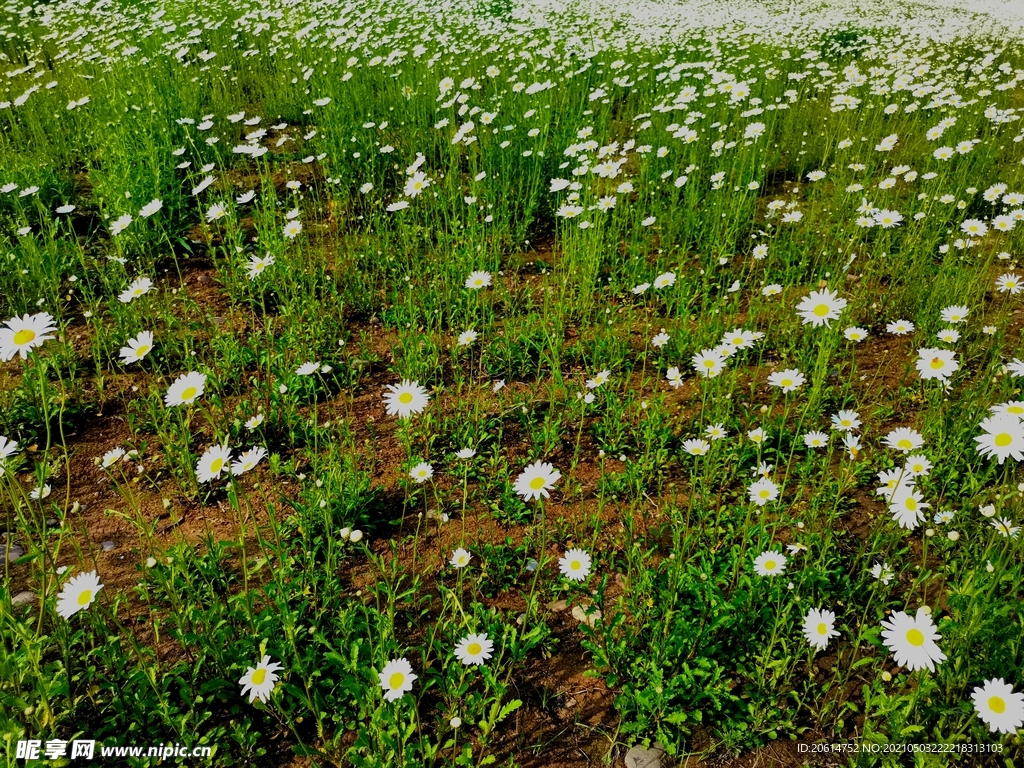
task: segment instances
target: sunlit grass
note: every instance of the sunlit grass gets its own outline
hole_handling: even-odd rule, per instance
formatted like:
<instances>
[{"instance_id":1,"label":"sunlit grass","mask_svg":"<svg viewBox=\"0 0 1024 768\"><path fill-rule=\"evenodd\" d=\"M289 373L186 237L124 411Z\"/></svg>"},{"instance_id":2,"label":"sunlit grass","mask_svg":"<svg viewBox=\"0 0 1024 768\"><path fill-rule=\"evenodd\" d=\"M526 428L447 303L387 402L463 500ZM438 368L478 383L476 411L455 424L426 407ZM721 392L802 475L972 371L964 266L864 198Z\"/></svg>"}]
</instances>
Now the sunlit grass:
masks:
<instances>
[{"instance_id":1,"label":"sunlit grass","mask_svg":"<svg viewBox=\"0 0 1024 768\"><path fill-rule=\"evenodd\" d=\"M591 4L563 8L471 3L454 14L371 3L280 9L227 1L211 4L13 7L0 14L5 75L0 107L0 502L6 534L0 608L0 725L6 755L23 739L213 745L215 765L280 765L296 754L319 766L551 765L563 760L549 698L567 695L548 668L586 675L612 727L571 724L591 759L612 763L631 745L659 741L670 756L742 754L779 740L941 745L948 763L1013 765L1024 758L1017 730L1024 719L1021 519L1024 448L1020 299L1024 188L1020 42L1002 25L912 8L888 22L882 6L864 11L861 26L823 15L821 25L743 10L746 26L687 6L662 19Z\"/></svg>"}]
</instances>

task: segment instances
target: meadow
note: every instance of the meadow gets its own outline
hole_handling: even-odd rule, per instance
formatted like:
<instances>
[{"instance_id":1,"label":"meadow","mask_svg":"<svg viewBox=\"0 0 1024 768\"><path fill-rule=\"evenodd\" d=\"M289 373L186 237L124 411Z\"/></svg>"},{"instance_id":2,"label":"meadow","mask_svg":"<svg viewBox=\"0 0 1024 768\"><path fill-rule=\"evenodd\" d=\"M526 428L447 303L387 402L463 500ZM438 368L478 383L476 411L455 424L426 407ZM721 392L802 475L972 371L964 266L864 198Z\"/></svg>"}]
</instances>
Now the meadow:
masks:
<instances>
[{"instance_id":1,"label":"meadow","mask_svg":"<svg viewBox=\"0 0 1024 768\"><path fill-rule=\"evenodd\" d=\"M1024 711L1024 381L1024 19L998 4L607 2L232 0L7 1L0 11L0 747L7 765L79 765L76 742L95 742L95 760L114 765L432 767L436 766L1022 766ZM101 756L100 747L163 744L211 748L210 757Z\"/></svg>"}]
</instances>

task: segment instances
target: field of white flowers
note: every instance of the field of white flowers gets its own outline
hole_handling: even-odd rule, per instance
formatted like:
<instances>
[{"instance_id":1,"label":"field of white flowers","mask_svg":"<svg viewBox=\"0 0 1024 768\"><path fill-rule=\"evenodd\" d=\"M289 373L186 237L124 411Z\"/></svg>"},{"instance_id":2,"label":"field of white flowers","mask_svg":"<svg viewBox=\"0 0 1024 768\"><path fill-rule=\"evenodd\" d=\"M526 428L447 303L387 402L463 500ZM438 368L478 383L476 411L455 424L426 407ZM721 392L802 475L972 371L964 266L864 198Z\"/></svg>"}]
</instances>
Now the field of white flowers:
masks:
<instances>
[{"instance_id":1,"label":"field of white flowers","mask_svg":"<svg viewBox=\"0 0 1024 768\"><path fill-rule=\"evenodd\" d=\"M96 761L116 765L432 767L436 766L1024 766L1024 341L1024 5L995 2L646 2L126 0L7 1L0 10L0 747L7 765L79 765L72 743L96 741ZM212 748L212 758L100 757L99 746L171 744Z\"/></svg>"}]
</instances>

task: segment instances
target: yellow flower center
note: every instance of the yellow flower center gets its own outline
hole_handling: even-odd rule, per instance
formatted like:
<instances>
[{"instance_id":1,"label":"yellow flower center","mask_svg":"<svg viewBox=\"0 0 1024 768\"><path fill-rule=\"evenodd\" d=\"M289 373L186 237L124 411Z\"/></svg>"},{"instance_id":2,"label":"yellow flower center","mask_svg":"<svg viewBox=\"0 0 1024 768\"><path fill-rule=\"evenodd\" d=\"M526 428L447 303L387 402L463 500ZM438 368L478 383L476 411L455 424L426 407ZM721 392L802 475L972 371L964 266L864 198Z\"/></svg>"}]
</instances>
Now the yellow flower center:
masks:
<instances>
[{"instance_id":1,"label":"yellow flower center","mask_svg":"<svg viewBox=\"0 0 1024 768\"><path fill-rule=\"evenodd\" d=\"M389 681L389 686L393 689L399 689L402 685L404 683L405 677L404 673L399 672L395 672L390 676Z\"/></svg>"},{"instance_id":2,"label":"yellow flower center","mask_svg":"<svg viewBox=\"0 0 1024 768\"><path fill-rule=\"evenodd\" d=\"M480 643L474 642L468 645L466 650L468 654L472 655L476 655L481 653L482 647Z\"/></svg>"},{"instance_id":3,"label":"yellow flower center","mask_svg":"<svg viewBox=\"0 0 1024 768\"><path fill-rule=\"evenodd\" d=\"M714 367L715 365L715 361L711 359L708 359L704 361L704 366L709 369Z\"/></svg>"},{"instance_id":4,"label":"yellow flower center","mask_svg":"<svg viewBox=\"0 0 1024 768\"><path fill-rule=\"evenodd\" d=\"M21 346L29 343L35 339L36 333L30 329L23 329L14 333L14 344L17 346Z\"/></svg>"},{"instance_id":5,"label":"yellow flower center","mask_svg":"<svg viewBox=\"0 0 1024 768\"><path fill-rule=\"evenodd\" d=\"M257 686L262 685L266 678L266 670L261 668L256 670L253 674L251 679L253 684Z\"/></svg>"},{"instance_id":6,"label":"yellow flower center","mask_svg":"<svg viewBox=\"0 0 1024 768\"><path fill-rule=\"evenodd\" d=\"M762 489L759 493L760 497L766 500L769 496L769 491L766 489Z\"/></svg>"},{"instance_id":7,"label":"yellow flower center","mask_svg":"<svg viewBox=\"0 0 1024 768\"><path fill-rule=\"evenodd\" d=\"M767 560L764 565L764 569L768 571L774 570L776 568L777 564L775 560Z\"/></svg>"},{"instance_id":8,"label":"yellow flower center","mask_svg":"<svg viewBox=\"0 0 1024 768\"><path fill-rule=\"evenodd\" d=\"M816 306L813 311L814 314L819 317L824 317L829 313L830 309L829 305L823 303Z\"/></svg>"},{"instance_id":9,"label":"yellow flower center","mask_svg":"<svg viewBox=\"0 0 1024 768\"><path fill-rule=\"evenodd\" d=\"M570 566L571 570L579 570L581 567L581 562L578 560L574 560L570 562Z\"/></svg>"},{"instance_id":10,"label":"yellow flower center","mask_svg":"<svg viewBox=\"0 0 1024 768\"><path fill-rule=\"evenodd\" d=\"M1012 405L1007 408L1007 413L1020 414L1024 414L1024 409L1020 406L1016 405Z\"/></svg>"},{"instance_id":11,"label":"yellow flower center","mask_svg":"<svg viewBox=\"0 0 1024 768\"><path fill-rule=\"evenodd\" d=\"M996 714L1001 714L1005 712L1006 706L1005 702L1000 696L991 696L988 702L989 709Z\"/></svg>"},{"instance_id":12,"label":"yellow flower center","mask_svg":"<svg viewBox=\"0 0 1024 768\"><path fill-rule=\"evenodd\" d=\"M994 437L994 442L996 446L1003 447L1010 445L1012 442L1012 436L1007 433L1000 433Z\"/></svg>"},{"instance_id":13,"label":"yellow flower center","mask_svg":"<svg viewBox=\"0 0 1024 768\"><path fill-rule=\"evenodd\" d=\"M399 402L406 405L412 402L413 398L412 394L408 392L402 392L398 398Z\"/></svg>"},{"instance_id":14,"label":"yellow flower center","mask_svg":"<svg viewBox=\"0 0 1024 768\"><path fill-rule=\"evenodd\" d=\"M92 590L85 589L81 592L78 597L77 603L81 606L86 606L91 602L93 594Z\"/></svg>"},{"instance_id":15,"label":"yellow flower center","mask_svg":"<svg viewBox=\"0 0 1024 768\"><path fill-rule=\"evenodd\" d=\"M912 497L908 497L905 502L905 505L908 510L913 511L917 510L917 505L916 500Z\"/></svg>"},{"instance_id":16,"label":"yellow flower center","mask_svg":"<svg viewBox=\"0 0 1024 768\"><path fill-rule=\"evenodd\" d=\"M823 635L827 634L827 628L826 623L822 622L817 625L817 632L819 635Z\"/></svg>"},{"instance_id":17,"label":"yellow flower center","mask_svg":"<svg viewBox=\"0 0 1024 768\"><path fill-rule=\"evenodd\" d=\"M148 345L142 345L136 348L136 356L141 357L145 355L149 351L151 347Z\"/></svg>"},{"instance_id":18,"label":"yellow flower center","mask_svg":"<svg viewBox=\"0 0 1024 768\"><path fill-rule=\"evenodd\" d=\"M944 362L941 358L935 357L930 361L930 367L933 369L938 369L944 367Z\"/></svg>"},{"instance_id":19,"label":"yellow flower center","mask_svg":"<svg viewBox=\"0 0 1024 768\"><path fill-rule=\"evenodd\" d=\"M897 447L903 450L910 450L913 446L910 440L904 438L897 442Z\"/></svg>"},{"instance_id":20,"label":"yellow flower center","mask_svg":"<svg viewBox=\"0 0 1024 768\"><path fill-rule=\"evenodd\" d=\"M221 470L224 464L224 459L218 458L211 463L210 468L212 474L218 474Z\"/></svg>"},{"instance_id":21,"label":"yellow flower center","mask_svg":"<svg viewBox=\"0 0 1024 768\"><path fill-rule=\"evenodd\" d=\"M197 387L190 386L183 390L181 394L181 400L189 400L194 399L197 395Z\"/></svg>"},{"instance_id":22,"label":"yellow flower center","mask_svg":"<svg viewBox=\"0 0 1024 768\"><path fill-rule=\"evenodd\" d=\"M783 379L781 383L783 387L787 387L792 386L794 380L787 378Z\"/></svg>"},{"instance_id":23,"label":"yellow flower center","mask_svg":"<svg viewBox=\"0 0 1024 768\"><path fill-rule=\"evenodd\" d=\"M532 479L529 484L530 488L534 490L539 490L545 486L545 478L539 476Z\"/></svg>"},{"instance_id":24,"label":"yellow flower center","mask_svg":"<svg viewBox=\"0 0 1024 768\"><path fill-rule=\"evenodd\" d=\"M916 647L920 647L924 645L925 641L925 637L919 629L913 628L907 631L906 636L907 641L912 645Z\"/></svg>"}]
</instances>

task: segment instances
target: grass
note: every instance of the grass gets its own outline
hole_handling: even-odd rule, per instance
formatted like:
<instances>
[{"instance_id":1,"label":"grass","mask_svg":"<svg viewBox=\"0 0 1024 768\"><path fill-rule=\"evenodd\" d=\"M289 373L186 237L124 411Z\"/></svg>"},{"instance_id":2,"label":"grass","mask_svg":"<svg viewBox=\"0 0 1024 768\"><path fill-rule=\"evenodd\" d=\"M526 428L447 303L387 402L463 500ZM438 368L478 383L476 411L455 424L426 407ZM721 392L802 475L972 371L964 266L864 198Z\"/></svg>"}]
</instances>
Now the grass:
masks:
<instances>
[{"instance_id":1,"label":"grass","mask_svg":"<svg viewBox=\"0 0 1024 768\"><path fill-rule=\"evenodd\" d=\"M1024 758L1018 729L1024 716L1021 526L1021 220L1024 216L1019 39L979 17L908 7L897 24L872 7L854 25L827 14L802 23L780 14L699 23L686 5L664 24L596 4L528 11L507 2L464 4L457 13L371 2L281 9L224 0L212 3L11 6L0 14L0 47L7 73L0 104L0 382L0 494L5 562L0 594L0 738L12 764L31 741L211 747L214 766L613 765L630 746L662 744L666 762L809 764L828 743L859 743L850 765L1014 765ZM135 767L162 764L146 754L118 758Z\"/></svg>"}]
</instances>

